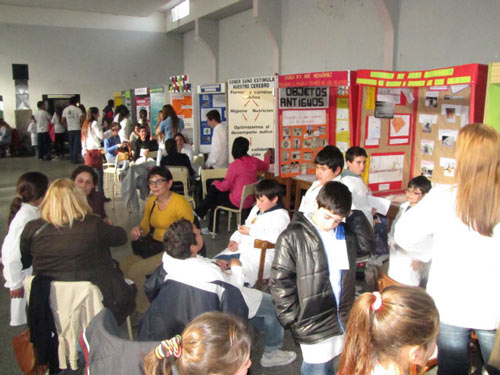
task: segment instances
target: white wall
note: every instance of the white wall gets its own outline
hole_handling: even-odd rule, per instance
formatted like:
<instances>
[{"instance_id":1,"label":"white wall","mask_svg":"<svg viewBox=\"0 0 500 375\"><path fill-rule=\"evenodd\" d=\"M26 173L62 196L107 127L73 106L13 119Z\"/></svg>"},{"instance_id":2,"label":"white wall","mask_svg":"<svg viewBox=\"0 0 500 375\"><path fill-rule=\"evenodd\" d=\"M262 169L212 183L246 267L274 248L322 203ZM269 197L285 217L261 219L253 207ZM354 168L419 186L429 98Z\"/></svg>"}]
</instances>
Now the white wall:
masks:
<instances>
[{"instance_id":1,"label":"white wall","mask_svg":"<svg viewBox=\"0 0 500 375\"><path fill-rule=\"evenodd\" d=\"M202 41L195 41L195 34L194 30L184 34L183 40L184 54L184 72L188 74L193 88L201 84L212 83L208 77L212 77L213 73L213 69L211 57L208 49Z\"/></svg>"},{"instance_id":2,"label":"white wall","mask_svg":"<svg viewBox=\"0 0 500 375\"><path fill-rule=\"evenodd\" d=\"M234 78L255 77L273 75L273 59L272 44L264 30L254 19L252 14L252 10L248 10L227 18L223 19L219 22L219 52L218 56L219 76L219 80L222 81Z\"/></svg>"},{"instance_id":3,"label":"white wall","mask_svg":"<svg viewBox=\"0 0 500 375\"><path fill-rule=\"evenodd\" d=\"M84 18L75 23L75 28L31 25L23 25L16 23L0 23L0 94L4 97L6 121L14 126L15 90L11 65L16 63L29 65L29 88L31 109L36 108L36 102L41 99L42 94L66 94L77 93L81 95L81 101L86 107L95 106L102 108L115 91L168 83L169 76L183 73L183 58L182 35L168 35L163 32L152 32L88 28L82 28L86 23ZM91 13L81 13L86 17L90 17ZM116 17L111 15L110 22ZM123 25L127 30L130 25Z\"/></svg>"},{"instance_id":4,"label":"white wall","mask_svg":"<svg viewBox=\"0 0 500 375\"><path fill-rule=\"evenodd\" d=\"M441 0L437 1L433 0L402 0L401 5L397 49L397 70L412 70L436 68L471 63L485 63L499 61L500 57L500 1L496 0Z\"/></svg>"}]
</instances>

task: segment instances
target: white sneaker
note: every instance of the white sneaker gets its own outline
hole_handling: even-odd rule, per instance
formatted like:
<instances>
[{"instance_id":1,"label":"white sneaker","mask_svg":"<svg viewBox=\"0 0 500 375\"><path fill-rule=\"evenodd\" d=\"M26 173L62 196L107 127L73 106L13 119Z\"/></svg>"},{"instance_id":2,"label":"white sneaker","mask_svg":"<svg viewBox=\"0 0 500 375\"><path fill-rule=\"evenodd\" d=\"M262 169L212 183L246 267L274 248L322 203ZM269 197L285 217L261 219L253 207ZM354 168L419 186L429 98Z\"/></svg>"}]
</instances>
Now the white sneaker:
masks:
<instances>
[{"instance_id":1,"label":"white sneaker","mask_svg":"<svg viewBox=\"0 0 500 375\"><path fill-rule=\"evenodd\" d=\"M263 354L260 360L260 366L265 367L282 366L287 365L291 363L296 359L297 355L295 352L291 351L275 350L275 351L268 353Z\"/></svg>"},{"instance_id":2,"label":"white sneaker","mask_svg":"<svg viewBox=\"0 0 500 375\"><path fill-rule=\"evenodd\" d=\"M205 235L211 235L212 233L207 227L203 227L202 229L201 227L201 233Z\"/></svg>"}]
</instances>

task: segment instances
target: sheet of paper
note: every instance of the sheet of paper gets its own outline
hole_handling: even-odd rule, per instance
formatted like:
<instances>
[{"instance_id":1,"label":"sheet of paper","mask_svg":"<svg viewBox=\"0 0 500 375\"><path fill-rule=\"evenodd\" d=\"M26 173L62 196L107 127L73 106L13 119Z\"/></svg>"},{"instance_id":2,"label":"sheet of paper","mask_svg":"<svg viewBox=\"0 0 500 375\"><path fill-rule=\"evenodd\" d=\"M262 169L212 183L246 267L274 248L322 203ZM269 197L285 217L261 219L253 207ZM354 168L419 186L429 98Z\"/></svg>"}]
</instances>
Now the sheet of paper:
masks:
<instances>
[{"instance_id":1,"label":"sheet of paper","mask_svg":"<svg viewBox=\"0 0 500 375\"><path fill-rule=\"evenodd\" d=\"M462 107L461 105L455 105L443 104L441 107L441 115L446 115L447 117L450 112L454 112L454 115L459 116L461 115L461 111Z\"/></svg>"},{"instance_id":2,"label":"sheet of paper","mask_svg":"<svg viewBox=\"0 0 500 375\"><path fill-rule=\"evenodd\" d=\"M460 85L452 85L451 84L450 89L453 94L455 94L465 89L471 85L467 84L462 84Z\"/></svg>"},{"instance_id":3,"label":"sheet of paper","mask_svg":"<svg viewBox=\"0 0 500 375\"><path fill-rule=\"evenodd\" d=\"M420 114L419 117L419 123L426 124L424 123L436 124L437 122L438 115L422 114Z\"/></svg>"},{"instance_id":4,"label":"sheet of paper","mask_svg":"<svg viewBox=\"0 0 500 375\"><path fill-rule=\"evenodd\" d=\"M434 141L432 140L422 139L421 142L421 147L420 149L422 154L425 155L432 155L434 147Z\"/></svg>"},{"instance_id":5,"label":"sheet of paper","mask_svg":"<svg viewBox=\"0 0 500 375\"><path fill-rule=\"evenodd\" d=\"M413 94L411 90L407 88L403 89L402 90L402 91L405 96L408 103L408 104L412 104L414 100L415 99Z\"/></svg>"},{"instance_id":6,"label":"sheet of paper","mask_svg":"<svg viewBox=\"0 0 500 375\"><path fill-rule=\"evenodd\" d=\"M438 137L441 142L443 146L450 147L455 147L455 144L458 137L458 130L450 129L439 129Z\"/></svg>"},{"instance_id":7,"label":"sheet of paper","mask_svg":"<svg viewBox=\"0 0 500 375\"><path fill-rule=\"evenodd\" d=\"M392 137L396 137L409 136L410 126L410 115L394 115L394 117L390 122L390 136Z\"/></svg>"},{"instance_id":8,"label":"sheet of paper","mask_svg":"<svg viewBox=\"0 0 500 375\"><path fill-rule=\"evenodd\" d=\"M421 171L422 175L428 178L432 178L434 167L434 163L433 161L423 160L421 162Z\"/></svg>"},{"instance_id":9,"label":"sheet of paper","mask_svg":"<svg viewBox=\"0 0 500 375\"><path fill-rule=\"evenodd\" d=\"M407 138L391 138L389 141L389 143L390 145L405 144L409 143L409 139Z\"/></svg>"},{"instance_id":10,"label":"sheet of paper","mask_svg":"<svg viewBox=\"0 0 500 375\"><path fill-rule=\"evenodd\" d=\"M349 129L349 121L347 120L340 120L338 119L336 123L336 132L338 133L346 131L350 130Z\"/></svg>"},{"instance_id":11,"label":"sheet of paper","mask_svg":"<svg viewBox=\"0 0 500 375\"><path fill-rule=\"evenodd\" d=\"M367 86L366 89L366 99L365 106L367 110L374 110L375 108L375 96L376 88L372 86Z\"/></svg>"},{"instance_id":12,"label":"sheet of paper","mask_svg":"<svg viewBox=\"0 0 500 375\"><path fill-rule=\"evenodd\" d=\"M397 181L401 181L403 176L404 154L398 154L394 155L382 155L372 156L370 159L369 184L389 182Z\"/></svg>"},{"instance_id":13,"label":"sheet of paper","mask_svg":"<svg viewBox=\"0 0 500 375\"><path fill-rule=\"evenodd\" d=\"M349 146L349 143L345 142L341 142L337 141L336 144L336 145L340 150L340 151L344 153L348 150Z\"/></svg>"},{"instance_id":14,"label":"sheet of paper","mask_svg":"<svg viewBox=\"0 0 500 375\"><path fill-rule=\"evenodd\" d=\"M452 158L447 158L441 157L439 163L440 167L443 167L444 171L444 176L451 177L453 177L455 173L456 164L456 160Z\"/></svg>"},{"instance_id":15,"label":"sheet of paper","mask_svg":"<svg viewBox=\"0 0 500 375\"><path fill-rule=\"evenodd\" d=\"M379 139L370 138L366 138L368 139L365 139L365 145L368 146L378 146L379 144Z\"/></svg>"},{"instance_id":16,"label":"sheet of paper","mask_svg":"<svg viewBox=\"0 0 500 375\"><path fill-rule=\"evenodd\" d=\"M284 110L282 113L282 122L283 126L289 126L312 125L321 125L326 124L326 110Z\"/></svg>"},{"instance_id":17,"label":"sheet of paper","mask_svg":"<svg viewBox=\"0 0 500 375\"><path fill-rule=\"evenodd\" d=\"M337 108L336 115L337 120L348 120L349 116L349 109L347 108Z\"/></svg>"},{"instance_id":18,"label":"sheet of paper","mask_svg":"<svg viewBox=\"0 0 500 375\"><path fill-rule=\"evenodd\" d=\"M213 105L213 107L226 107L226 95L222 94L218 94L216 95L212 95Z\"/></svg>"},{"instance_id":19,"label":"sheet of paper","mask_svg":"<svg viewBox=\"0 0 500 375\"><path fill-rule=\"evenodd\" d=\"M370 195L368 197L368 201L371 206L377 210L377 212L385 216L386 216L391 204L391 201L387 199Z\"/></svg>"},{"instance_id":20,"label":"sheet of paper","mask_svg":"<svg viewBox=\"0 0 500 375\"><path fill-rule=\"evenodd\" d=\"M381 137L381 124L382 122L380 118L376 118L373 116L369 116L368 121L368 126L367 137L365 138L374 139L380 139Z\"/></svg>"}]
</instances>

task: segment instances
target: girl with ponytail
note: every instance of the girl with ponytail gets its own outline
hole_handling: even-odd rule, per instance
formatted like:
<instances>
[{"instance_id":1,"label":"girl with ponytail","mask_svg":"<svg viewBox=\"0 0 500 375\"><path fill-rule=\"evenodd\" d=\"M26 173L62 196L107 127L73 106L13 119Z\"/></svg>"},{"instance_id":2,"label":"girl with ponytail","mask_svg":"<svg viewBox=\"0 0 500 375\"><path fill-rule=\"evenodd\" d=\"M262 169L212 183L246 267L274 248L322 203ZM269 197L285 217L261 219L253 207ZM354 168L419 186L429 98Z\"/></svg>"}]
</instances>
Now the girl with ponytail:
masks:
<instances>
[{"instance_id":1,"label":"girl with ponytail","mask_svg":"<svg viewBox=\"0 0 500 375\"><path fill-rule=\"evenodd\" d=\"M99 109L96 107L90 107L88 111L84 122L81 129L81 134L82 148L84 156L84 164L94 169L98 176L97 191L104 193L103 192L103 168L101 150L101 145L103 138L103 131L101 123L98 121L99 117Z\"/></svg>"},{"instance_id":2,"label":"girl with ponytail","mask_svg":"<svg viewBox=\"0 0 500 375\"><path fill-rule=\"evenodd\" d=\"M11 305L11 315L10 326L16 326L26 324L26 315L25 310L26 302L26 298L24 294L23 283L25 277L31 274L31 268L22 271L20 247L20 237L26 224L30 221L40 218L40 214L38 207L42 200L47 190L48 184L48 179L44 174L37 172L29 172L22 175L18 180L16 188L18 196L11 203L8 221L8 232L4 240L2 247L2 262L4 266L3 274L6 281L5 287L10 289Z\"/></svg>"},{"instance_id":3,"label":"girl with ponytail","mask_svg":"<svg viewBox=\"0 0 500 375\"><path fill-rule=\"evenodd\" d=\"M197 317L186 327L182 335L178 335L171 339L162 341L153 351L146 356L144 364L145 375L172 375L172 367L176 366L178 375L245 375L251 365L250 355L251 347L251 341L247 326L241 319L233 315L217 312L208 312Z\"/></svg>"},{"instance_id":4,"label":"girl with ponytail","mask_svg":"<svg viewBox=\"0 0 500 375\"><path fill-rule=\"evenodd\" d=\"M378 292L362 294L355 302L349 316L344 347L339 364L339 375L404 375L409 374L410 365L424 366L436 348L436 339L439 329L439 315L433 300L423 289L414 287L392 286Z\"/></svg>"}]
</instances>

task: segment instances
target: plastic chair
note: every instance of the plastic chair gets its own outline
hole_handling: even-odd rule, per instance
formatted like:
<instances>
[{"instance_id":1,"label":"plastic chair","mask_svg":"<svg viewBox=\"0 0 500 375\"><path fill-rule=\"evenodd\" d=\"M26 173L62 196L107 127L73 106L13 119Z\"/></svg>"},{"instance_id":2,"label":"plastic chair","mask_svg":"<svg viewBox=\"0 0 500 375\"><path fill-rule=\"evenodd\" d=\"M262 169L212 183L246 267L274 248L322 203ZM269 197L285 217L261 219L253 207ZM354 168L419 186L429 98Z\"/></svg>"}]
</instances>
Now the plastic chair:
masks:
<instances>
[{"instance_id":1,"label":"plastic chair","mask_svg":"<svg viewBox=\"0 0 500 375\"><path fill-rule=\"evenodd\" d=\"M203 199L206 197L207 193L207 189L206 184L207 180L212 179L216 179L223 178L226 176L227 172L227 168L218 168L216 169L202 169L201 172L202 191L203 195Z\"/></svg>"},{"instance_id":2,"label":"plastic chair","mask_svg":"<svg viewBox=\"0 0 500 375\"><path fill-rule=\"evenodd\" d=\"M263 291L268 286L269 279L263 279L263 277L265 262L266 253L267 249L275 249L275 244L265 240L255 239L254 243L254 247L260 249L261 251L259 265L258 274L258 278L256 283L255 288Z\"/></svg>"},{"instance_id":3,"label":"plastic chair","mask_svg":"<svg viewBox=\"0 0 500 375\"><path fill-rule=\"evenodd\" d=\"M195 209L195 201L193 197L189 195L189 173L187 168L185 167L177 167L169 166L168 168L170 171L173 177L173 182L181 182L183 185L183 194L186 200L191 203L191 204Z\"/></svg>"},{"instance_id":4,"label":"plastic chair","mask_svg":"<svg viewBox=\"0 0 500 375\"><path fill-rule=\"evenodd\" d=\"M258 181L247 185L243 187L242 195L239 208L232 208L224 206L217 206L214 211L213 215L214 215L212 235L212 239L214 239L216 234L215 232L216 224L217 210L223 210L228 212L228 231L230 231L230 227L232 215L232 213L237 213L237 224L242 225L241 220L243 208L244 203L246 198L254 193L256 184L257 185Z\"/></svg>"},{"instance_id":5,"label":"plastic chair","mask_svg":"<svg viewBox=\"0 0 500 375\"><path fill-rule=\"evenodd\" d=\"M116 187L120 186L121 181L120 180L120 172L126 168L126 162L128 159L128 153L123 153L121 152L117 154L116 163L103 163L103 172L106 177L104 180L106 183L105 189L108 189L107 183L111 178L112 202L112 209L116 208L115 207L115 196L117 193ZM122 164L120 167L120 162Z\"/></svg>"},{"instance_id":6,"label":"plastic chair","mask_svg":"<svg viewBox=\"0 0 500 375\"><path fill-rule=\"evenodd\" d=\"M204 168L205 160L203 156L204 155L195 155L194 157L193 155L193 160L192 164L195 164L200 166L202 170Z\"/></svg>"},{"instance_id":7,"label":"plastic chair","mask_svg":"<svg viewBox=\"0 0 500 375\"><path fill-rule=\"evenodd\" d=\"M58 355L60 368L65 370L68 362L72 369L78 369L77 360L78 356L76 348L76 340L81 330L87 327L94 316L96 316L104 307L102 303L103 297L101 292L97 286L87 281L72 282L58 281L53 281L51 284L49 301L59 339ZM30 293L33 276L28 276L24 282L24 287L28 297ZM130 317L127 317L126 323L127 323L128 334L131 340L133 339Z\"/></svg>"}]
</instances>

